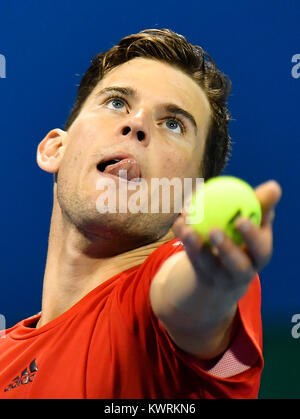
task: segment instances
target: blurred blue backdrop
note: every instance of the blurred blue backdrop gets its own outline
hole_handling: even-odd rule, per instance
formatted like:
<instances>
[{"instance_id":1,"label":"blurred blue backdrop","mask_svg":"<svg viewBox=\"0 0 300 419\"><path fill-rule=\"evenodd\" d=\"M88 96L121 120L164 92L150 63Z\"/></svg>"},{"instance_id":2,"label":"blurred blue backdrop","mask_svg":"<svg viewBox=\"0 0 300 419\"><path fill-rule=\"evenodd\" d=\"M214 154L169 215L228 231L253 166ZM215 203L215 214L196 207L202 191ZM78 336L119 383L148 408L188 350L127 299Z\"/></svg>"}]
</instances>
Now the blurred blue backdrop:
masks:
<instances>
[{"instance_id":1,"label":"blurred blue backdrop","mask_svg":"<svg viewBox=\"0 0 300 419\"><path fill-rule=\"evenodd\" d=\"M36 164L36 148L47 132L56 127L62 128L74 102L79 82L94 55L110 48L123 36L149 28L169 28L186 36L189 41L202 46L214 59L219 68L231 78L233 86L229 106L233 119L230 128L233 145L232 159L224 173L241 177L254 186L269 179L276 179L283 187L283 197L277 208L274 230L274 253L272 261L260 274L262 283L262 311L265 334L265 348L266 366L263 377L261 397L300 397L299 368L296 355L300 350L300 341L291 337L292 315L300 312L300 279L298 262L300 229L298 215L300 211L299 186L300 127L299 120L300 71L291 58L300 53L300 0L246 1L189 1L113 2L61 0L11 0L0 5L0 52L6 59L6 78L0 78L0 111L1 171L2 185L0 221L2 233L0 311L5 317L8 327L40 310L43 277L52 204L52 175L42 172Z\"/></svg>"}]
</instances>

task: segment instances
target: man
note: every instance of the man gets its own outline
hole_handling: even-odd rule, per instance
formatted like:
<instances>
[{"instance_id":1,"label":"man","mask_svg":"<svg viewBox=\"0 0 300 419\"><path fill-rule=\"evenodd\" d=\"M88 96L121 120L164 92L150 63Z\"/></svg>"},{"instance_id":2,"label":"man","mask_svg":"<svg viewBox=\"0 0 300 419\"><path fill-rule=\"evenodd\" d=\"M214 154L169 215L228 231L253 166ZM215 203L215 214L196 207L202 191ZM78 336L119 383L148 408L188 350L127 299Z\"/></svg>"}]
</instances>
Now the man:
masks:
<instances>
[{"instance_id":1,"label":"man","mask_svg":"<svg viewBox=\"0 0 300 419\"><path fill-rule=\"evenodd\" d=\"M273 180L255 189L264 213L260 229L241 217L236 222L236 227L243 237L246 245L240 249L218 229L211 230L211 247L203 244L201 237L186 223L185 214L174 213L174 198L169 212L104 212L99 200L103 193L98 186L104 180L110 180L118 193L124 183L128 186L127 205L134 194L129 185L138 180L150 185L152 178L206 179L218 175L225 166L231 146L227 129L229 114L226 108L226 100L229 93L229 82L202 48L189 44L183 37L168 30L148 30L125 38L108 52L96 56L82 80L75 105L64 130L52 129L37 147L37 161L42 170L55 174L53 211L44 281L41 313L22 321L7 331L5 338L0 340L0 398L257 398L263 362L262 354L259 281L257 272L269 262L272 251L272 225L274 207L280 198L280 186ZM125 202L117 198L116 206L119 210ZM140 199L152 198L148 189ZM121 169L127 176L121 180Z\"/></svg>"}]
</instances>

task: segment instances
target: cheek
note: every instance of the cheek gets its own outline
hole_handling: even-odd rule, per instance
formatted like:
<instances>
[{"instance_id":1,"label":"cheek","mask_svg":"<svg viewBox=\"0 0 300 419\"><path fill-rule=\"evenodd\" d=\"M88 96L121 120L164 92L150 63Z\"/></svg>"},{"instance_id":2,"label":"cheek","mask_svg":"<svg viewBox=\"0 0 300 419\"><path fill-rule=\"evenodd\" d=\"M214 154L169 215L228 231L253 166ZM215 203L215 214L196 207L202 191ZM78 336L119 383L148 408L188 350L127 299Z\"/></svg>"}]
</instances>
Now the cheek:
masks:
<instances>
[{"instance_id":1,"label":"cheek","mask_svg":"<svg viewBox=\"0 0 300 419\"><path fill-rule=\"evenodd\" d=\"M68 132L68 143L64 157L67 161L63 163L69 168L84 168L90 164L91 158L93 158L93 154L101 149L97 144L100 144L101 137L103 136L103 131L99 125L99 122L93 119L93 122L90 118L80 117L82 118L76 119Z\"/></svg>"},{"instance_id":2,"label":"cheek","mask_svg":"<svg viewBox=\"0 0 300 419\"><path fill-rule=\"evenodd\" d=\"M82 143L81 145L79 140L78 142L78 137L71 137L71 135L68 139L69 143L65 150L65 152L59 169L59 173L60 179L71 184L78 182L81 173L87 160L85 158L86 152L83 151Z\"/></svg>"},{"instance_id":3,"label":"cheek","mask_svg":"<svg viewBox=\"0 0 300 419\"><path fill-rule=\"evenodd\" d=\"M71 150L67 150L69 151L65 154L60 166L59 171L59 181L64 183L68 183L70 186L75 180L76 182L76 173L78 173L78 169L77 171L76 168L77 157L72 154Z\"/></svg>"},{"instance_id":4,"label":"cheek","mask_svg":"<svg viewBox=\"0 0 300 419\"><path fill-rule=\"evenodd\" d=\"M69 131L68 135L70 143L70 145L73 149L75 147L80 148L80 144L81 142L81 147L84 145L88 146L91 141L95 135L95 132L97 132L97 127L95 127L95 122L91 123L91 121L87 121L85 117L81 117L81 118L75 120Z\"/></svg>"},{"instance_id":5,"label":"cheek","mask_svg":"<svg viewBox=\"0 0 300 419\"><path fill-rule=\"evenodd\" d=\"M168 151L162 153L162 157L160 160L160 166L164 174L168 174L169 177L190 177L194 176L197 166L195 158L190 152L180 152L172 150L172 152Z\"/></svg>"}]
</instances>

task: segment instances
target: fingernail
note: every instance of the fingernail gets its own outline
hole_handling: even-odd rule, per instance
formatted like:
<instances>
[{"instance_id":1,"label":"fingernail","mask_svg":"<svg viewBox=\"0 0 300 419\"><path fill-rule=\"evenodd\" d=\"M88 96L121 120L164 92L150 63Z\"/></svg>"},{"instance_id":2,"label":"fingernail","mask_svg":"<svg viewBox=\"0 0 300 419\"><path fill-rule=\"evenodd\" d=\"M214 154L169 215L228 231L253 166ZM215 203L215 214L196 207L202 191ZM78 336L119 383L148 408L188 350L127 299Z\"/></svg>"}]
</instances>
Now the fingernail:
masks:
<instances>
[{"instance_id":1,"label":"fingernail","mask_svg":"<svg viewBox=\"0 0 300 419\"><path fill-rule=\"evenodd\" d=\"M223 242L224 238L224 236L222 232L220 231L216 231L212 233L210 237L211 237L212 243L217 246L218 246Z\"/></svg>"},{"instance_id":2,"label":"fingernail","mask_svg":"<svg viewBox=\"0 0 300 419\"><path fill-rule=\"evenodd\" d=\"M268 223L273 223L275 216L275 212L274 210L270 210L266 215L265 220Z\"/></svg>"},{"instance_id":3,"label":"fingernail","mask_svg":"<svg viewBox=\"0 0 300 419\"><path fill-rule=\"evenodd\" d=\"M243 220L239 222L236 225L237 229L242 232L246 232L250 229L251 225L250 221L248 220Z\"/></svg>"},{"instance_id":4,"label":"fingernail","mask_svg":"<svg viewBox=\"0 0 300 419\"><path fill-rule=\"evenodd\" d=\"M195 246L194 245L196 244L197 240L196 234L195 233L191 233L187 236L186 241L188 244L189 245Z\"/></svg>"}]
</instances>

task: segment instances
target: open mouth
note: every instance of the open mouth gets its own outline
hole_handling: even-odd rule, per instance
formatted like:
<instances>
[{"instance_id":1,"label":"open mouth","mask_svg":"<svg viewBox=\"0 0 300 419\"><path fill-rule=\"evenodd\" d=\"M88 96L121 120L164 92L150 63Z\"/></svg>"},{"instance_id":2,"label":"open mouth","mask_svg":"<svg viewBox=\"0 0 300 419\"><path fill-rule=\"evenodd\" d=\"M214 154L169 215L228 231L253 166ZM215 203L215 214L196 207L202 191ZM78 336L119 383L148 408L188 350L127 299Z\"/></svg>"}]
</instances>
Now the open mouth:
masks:
<instances>
[{"instance_id":1,"label":"open mouth","mask_svg":"<svg viewBox=\"0 0 300 419\"><path fill-rule=\"evenodd\" d=\"M105 159L98 163L97 168L101 173L112 175L119 177L128 181L140 182L142 177L141 172L140 165L134 157L129 156L127 157L113 158L109 159Z\"/></svg>"},{"instance_id":2,"label":"open mouth","mask_svg":"<svg viewBox=\"0 0 300 419\"><path fill-rule=\"evenodd\" d=\"M101 172L104 172L106 168L107 167L111 165L113 165L121 161L118 159L111 159L113 160L109 160L105 162L100 163L97 165L97 169Z\"/></svg>"}]
</instances>

